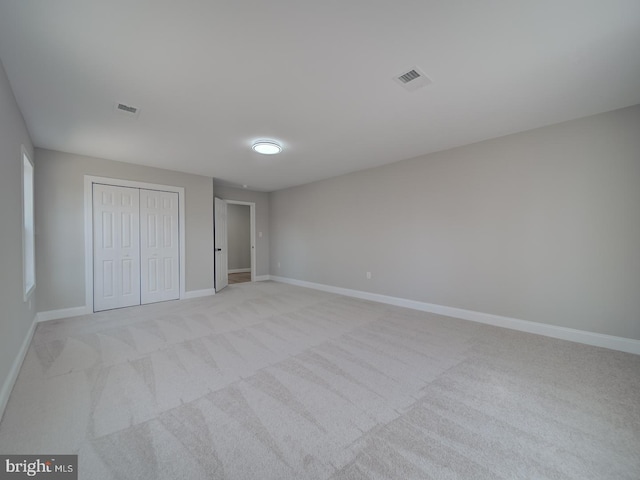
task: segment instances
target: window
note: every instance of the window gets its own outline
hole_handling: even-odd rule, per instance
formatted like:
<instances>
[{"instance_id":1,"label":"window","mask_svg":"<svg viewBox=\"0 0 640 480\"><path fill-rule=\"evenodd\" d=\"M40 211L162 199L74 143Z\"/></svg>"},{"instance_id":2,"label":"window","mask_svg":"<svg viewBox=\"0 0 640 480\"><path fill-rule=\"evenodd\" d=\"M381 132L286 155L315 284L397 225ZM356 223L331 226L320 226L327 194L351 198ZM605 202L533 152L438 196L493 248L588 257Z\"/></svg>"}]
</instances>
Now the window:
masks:
<instances>
[{"instance_id":1,"label":"window","mask_svg":"<svg viewBox=\"0 0 640 480\"><path fill-rule=\"evenodd\" d=\"M35 287L35 243L34 220L34 167L28 155L26 150L23 145L22 149L23 175L23 285L24 301L27 302Z\"/></svg>"}]
</instances>

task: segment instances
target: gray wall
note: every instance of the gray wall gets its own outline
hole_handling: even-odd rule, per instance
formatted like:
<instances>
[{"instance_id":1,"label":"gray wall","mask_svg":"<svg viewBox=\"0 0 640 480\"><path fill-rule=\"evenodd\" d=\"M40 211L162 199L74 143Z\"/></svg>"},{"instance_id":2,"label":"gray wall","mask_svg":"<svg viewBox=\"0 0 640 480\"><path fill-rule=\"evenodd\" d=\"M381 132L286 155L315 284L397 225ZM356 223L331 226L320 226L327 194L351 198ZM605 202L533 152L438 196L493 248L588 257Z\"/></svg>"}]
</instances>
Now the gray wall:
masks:
<instances>
[{"instance_id":1,"label":"gray wall","mask_svg":"<svg viewBox=\"0 0 640 480\"><path fill-rule=\"evenodd\" d=\"M0 390L5 386L13 363L35 317L35 303L32 299L31 309L23 300L22 245L22 160L21 145L25 146L33 159L33 148L29 135L2 65L0 64L0 247Z\"/></svg>"},{"instance_id":2,"label":"gray wall","mask_svg":"<svg viewBox=\"0 0 640 480\"><path fill-rule=\"evenodd\" d=\"M281 191L271 193L271 274L325 284L640 340L640 106L636 106L458 148ZM372 280L365 280L365 271L373 272Z\"/></svg>"},{"instance_id":3,"label":"gray wall","mask_svg":"<svg viewBox=\"0 0 640 480\"><path fill-rule=\"evenodd\" d=\"M213 288L213 193L212 178L48 150L36 149L36 222L38 305L38 311L48 311L85 305L84 240L84 175L90 175L183 187L185 191L186 290L190 291Z\"/></svg>"},{"instance_id":4,"label":"gray wall","mask_svg":"<svg viewBox=\"0 0 640 480\"><path fill-rule=\"evenodd\" d=\"M250 226L250 207L247 205L227 204L227 210L228 266L228 270L241 269L251 269L251 249Z\"/></svg>"},{"instance_id":5,"label":"gray wall","mask_svg":"<svg viewBox=\"0 0 640 480\"><path fill-rule=\"evenodd\" d=\"M260 276L269 274L270 255L269 244L269 223L269 194L267 193L217 185L214 186L215 196L223 199L250 202L256 203L256 270L255 275ZM259 237L259 232L262 232L262 237Z\"/></svg>"}]
</instances>

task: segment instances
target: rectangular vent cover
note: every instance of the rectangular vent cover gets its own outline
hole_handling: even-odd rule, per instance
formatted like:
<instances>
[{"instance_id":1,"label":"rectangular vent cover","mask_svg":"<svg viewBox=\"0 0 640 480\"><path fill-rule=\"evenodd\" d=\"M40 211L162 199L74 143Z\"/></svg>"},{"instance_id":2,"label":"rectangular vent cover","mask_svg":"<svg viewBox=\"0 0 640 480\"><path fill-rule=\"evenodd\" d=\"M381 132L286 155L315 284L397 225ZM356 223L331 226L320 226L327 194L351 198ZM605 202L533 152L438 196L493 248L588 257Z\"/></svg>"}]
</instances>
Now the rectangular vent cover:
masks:
<instances>
[{"instance_id":1,"label":"rectangular vent cover","mask_svg":"<svg viewBox=\"0 0 640 480\"><path fill-rule=\"evenodd\" d=\"M125 103L115 102L113 106L114 107L114 111L125 116L137 118L140 113L140 108L126 104Z\"/></svg>"},{"instance_id":2,"label":"rectangular vent cover","mask_svg":"<svg viewBox=\"0 0 640 480\"><path fill-rule=\"evenodd\" d=\"M419 68L415 67L395 77L394 76L394 80L402 86L409 91L413 91L419 88L423 87L432 83L432 80L423 72Z\"/></svg>"},{"instance_id":3,"label":"rectangular vent cover","mask_svg":"<svg viewBox=\"0 0 640 480\"><path fill-rule=\"evenodd\" d=\"M398 77L401 82L405 84L411 81L420 77L421 76L416 70L412 70Z\"/></svg>"},{"instance_id":4,"label":"rectangular vent cover","mask_svg":"<svg viewBox=\"0 0 640 480\"><path fill-rule=\"evenodd\" d=\"M136 113L138 109L135 107L130 106L120 103L119 103L117 107L118 109L128 113L134 114Z\"/></svg>"}]
</instances>

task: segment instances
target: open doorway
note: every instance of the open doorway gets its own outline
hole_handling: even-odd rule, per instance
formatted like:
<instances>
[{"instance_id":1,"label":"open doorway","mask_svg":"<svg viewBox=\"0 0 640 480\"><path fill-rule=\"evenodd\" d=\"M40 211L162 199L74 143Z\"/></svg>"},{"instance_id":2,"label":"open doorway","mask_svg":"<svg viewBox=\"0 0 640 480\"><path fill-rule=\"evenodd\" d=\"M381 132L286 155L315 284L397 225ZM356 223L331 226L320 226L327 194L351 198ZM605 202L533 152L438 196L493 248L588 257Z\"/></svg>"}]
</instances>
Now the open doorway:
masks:
<instances>
[{"instance_id":1,"label":"open doorway","mask_svg":"<svg viewBox=\"0 0 640 480\"><path fill-rule=\"evenodd\" d=\"M250 205L236 204L227 201L227 234L228 256L227 260L228 284L242 283L251 281L251 236Z\"/></svg>"},{"instance_id":2,"label":"open doorway","mask_svg":"<svg viewBox=\"0 0 640 480\"><path fill-rule=\"evenodd\" d=\"M215 198L214 234L215 240L215 288L217 293L229 284L251 282L255 280L255 267L256 263L255 252L255 203L221 199Z\"/></svg>"}]
</instances>

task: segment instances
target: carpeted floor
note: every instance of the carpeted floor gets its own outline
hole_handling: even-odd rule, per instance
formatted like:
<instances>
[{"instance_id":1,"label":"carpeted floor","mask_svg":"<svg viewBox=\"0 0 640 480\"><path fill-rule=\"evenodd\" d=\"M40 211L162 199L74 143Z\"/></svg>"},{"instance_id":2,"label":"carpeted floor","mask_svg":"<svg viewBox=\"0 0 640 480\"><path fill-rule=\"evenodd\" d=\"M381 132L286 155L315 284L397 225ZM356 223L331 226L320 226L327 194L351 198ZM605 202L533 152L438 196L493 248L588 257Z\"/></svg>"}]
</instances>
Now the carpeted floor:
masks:
<instances>
[{"instance_id":1,"label":"carpeted floor","mask_svg":"<svg viewBox=\"0 0 640 480\"><path fill-rule=\"evenodd\" d=\"M271 282L232 285L213 297L163 303L44 323L38 327L0 426L0 452L22 454L78 453L80 479L246 479L273 480L328 479L640 479L640 356L602 349Z\"/></svg>"}]
</instances>

